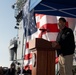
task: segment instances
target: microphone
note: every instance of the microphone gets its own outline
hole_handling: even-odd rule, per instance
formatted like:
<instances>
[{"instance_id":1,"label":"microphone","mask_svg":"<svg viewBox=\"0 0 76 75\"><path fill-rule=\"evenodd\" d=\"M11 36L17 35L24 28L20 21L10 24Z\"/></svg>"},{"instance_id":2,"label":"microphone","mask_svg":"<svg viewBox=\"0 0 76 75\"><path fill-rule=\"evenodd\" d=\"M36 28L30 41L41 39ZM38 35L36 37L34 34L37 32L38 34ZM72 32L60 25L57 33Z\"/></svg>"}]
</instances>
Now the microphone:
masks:
<instances>
[{"instance_id":1,"label":"microphone","mask_svg":"<svg viewBox=\"0 0 76 75\"><path fill-rule=\"evenodd\" d=\"M39 29L40 31L45 32L45 31L49 32L51 30L45 29Z\"/></svg>"}]
</instances>

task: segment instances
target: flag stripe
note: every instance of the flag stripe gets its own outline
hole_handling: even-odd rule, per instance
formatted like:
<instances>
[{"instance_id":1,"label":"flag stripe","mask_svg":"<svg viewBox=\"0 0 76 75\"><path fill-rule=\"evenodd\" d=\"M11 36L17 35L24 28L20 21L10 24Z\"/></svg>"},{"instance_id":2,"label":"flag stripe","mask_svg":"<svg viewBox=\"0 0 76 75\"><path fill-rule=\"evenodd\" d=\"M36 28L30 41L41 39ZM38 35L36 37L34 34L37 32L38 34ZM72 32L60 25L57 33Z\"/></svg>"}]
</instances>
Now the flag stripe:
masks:
<instances>
[{"instance_id":1,"label":"flag stripe","mask_svg":"<svg viewBox=\"0 0 76 75\"><path fill-rule=\"evenodd\" d=\"M25 60L28 60L32 58L32 53L28 53L30 54L26 54L24 57Z\"/></svg>"},{"instance_id":2,"label":"flag stripe","mask_svg":"<svg viewBox=\"0 0 76 75\"><path fill-rule=\"evenodd\" d=\"M56 41L56 38L58 33L56 32L54 33L53 32L49 33L43 34L43 38L48 40L49 41Z\"/></svg>"},{"instance_id":3,"label":"flag stripe","mask_svg":"<svg viewBox=\"0 0 76 75\"><path fill-rule=\"evenodd\" d=\"M29 48L29 42L27 42L26 45L26 49Z\"/></svg>"},{"instance_id":4,"label":"flag stripe","mask_svg":"<svg viewBox=\"0 0 76 75\"><path fill-rule=\"evenodd\" d=\"M42 29L48 29L49 32L59 32L59 31L58 27L56 23L52 24L46 24L39 28Z\"/></svg>"},{"instance_id":5,"label":"flag stripe","mask_svg":"<svg viewBox=\"0 0 76 75\"><path fill-rule=\"evenodd\" d=\"M35 14L36 18L38 18L40 20L43 16L46 16L44 14ZM38 17L39 17L39 18Z\"/></svg>"},{"instance_id":6,"label":"flag stripe","mask_svg":"<svg viewBox=\"0 0 76 75\"><path fill-rule=\"evenodd\" d=\"M26 70L28 70L28 66L29 67L31 71L32 69L32 65L27 65L23 68Z\"/></svg>"},{"instance_id":7,"label":"flag stripe","mask_svg":"<svg viewBox=\"0 0 76 75\"><path fill-rule=\"evenodd\" d=\"M30 60L25 60L24 63L27 67L27 65L32 65L32 59L28 59Z\"/></svg>"},{"instance_id":8,"label":"flag stripe","mask_svg":"<svg viewBox=\"0 0 76 75\"><path fill-rule=\"evenodd\" d=\"M42 27L44 25L49 23L51 24L57 23L57 18L56 17L46 17L46 15L44 16L38 22L36 17L36 21L38 23L39 22L39 26L36 27ZM52 19L54 19L53 21ZM49 19L48 19L49 18ZM37 25L38 25L38 24Z\"/></svg>"}]
</instances>

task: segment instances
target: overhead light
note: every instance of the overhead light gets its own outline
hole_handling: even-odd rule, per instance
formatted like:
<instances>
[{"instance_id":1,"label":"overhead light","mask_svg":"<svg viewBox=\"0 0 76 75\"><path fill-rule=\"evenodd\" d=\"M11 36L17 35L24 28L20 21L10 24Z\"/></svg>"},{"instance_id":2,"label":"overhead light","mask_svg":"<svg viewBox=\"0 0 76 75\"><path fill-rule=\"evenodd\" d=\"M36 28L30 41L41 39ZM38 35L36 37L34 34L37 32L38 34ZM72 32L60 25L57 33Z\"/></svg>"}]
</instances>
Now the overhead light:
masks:
<instances>
[{"instance_id":1,"label":"overhead light","mask_svg":"<svg viewBox=\"0 0 76 75\"><path fill-rule=\"evenodd\" d=\"M12 6L13 10L15 7L15 5L18 3L14 3Z\"/></svg>"},{"instance_id":2,"label":"overhead light","mask_svg":"<svg viewBox=\"0 0 76 75\"><path fill-rule=\"evenodd\" d=\"M15 5L12 5L13 10L15 7Z\"/></svg>"},{"instance_id":3,"label":"overhead light","mask_svg":"<svg viewBox=\"0 0 76 75\"><path fill-rule=\"evenodd\" d=\"M19 26L19 23L17 21L16 25Z\"/></svg>"},{"instance_id":4,"label":"overhead light","mask_svg":"<svg viewBox=\"0 0 76 75\"><path fill-rule=\"evenodd\" d=\"M16 23L16 25L19 26L19 20L17 18Z\"/></svg>"},{"instance_id":5,"label":"overhead light","mask_svg":"<svg viewBox=\"0 0 76 75\"><path fill-rule=\"evenodd\" d=\"M17 64L20 65L22 64L18 62Z\"/></svg>"},{"instance_id":6,"label":"overhead light","mask_svg":"<svg viewBox=\"0 0 76 75\"><path fill-rule=\"evenodd\" d=\"M19 29L19 27L17 26L13 27L16 29Z\"/></svg>"}]
</instances>

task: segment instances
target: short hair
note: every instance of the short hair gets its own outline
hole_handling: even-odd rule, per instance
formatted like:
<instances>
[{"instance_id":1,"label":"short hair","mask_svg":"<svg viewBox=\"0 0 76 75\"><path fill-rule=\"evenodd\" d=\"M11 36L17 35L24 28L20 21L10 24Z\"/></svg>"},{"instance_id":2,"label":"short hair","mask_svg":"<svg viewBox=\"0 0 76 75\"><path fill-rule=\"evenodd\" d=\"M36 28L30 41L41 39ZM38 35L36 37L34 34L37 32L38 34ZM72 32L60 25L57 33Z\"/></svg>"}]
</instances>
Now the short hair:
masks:
<instances>
[{"instance_id":1,"label":"short hair","mask_svg":"<svg viewBox=\"0 0 76 75\"><path fill-rule=\"evenodd\" d=\"M11 64L11 68L13 65L15 67L16 66L15 63L12 62Z\"/></svg>"},{"instance_id":2,"label":"short hair","mask_svg":"<svg viewBox=\"0 0 76 75\"><path fill-rule=\"evenodd\" d=\"M64 22L66 22L66 19L61 17L61 18L58 19L61 20Z\"/></svg>"}]
</instances>

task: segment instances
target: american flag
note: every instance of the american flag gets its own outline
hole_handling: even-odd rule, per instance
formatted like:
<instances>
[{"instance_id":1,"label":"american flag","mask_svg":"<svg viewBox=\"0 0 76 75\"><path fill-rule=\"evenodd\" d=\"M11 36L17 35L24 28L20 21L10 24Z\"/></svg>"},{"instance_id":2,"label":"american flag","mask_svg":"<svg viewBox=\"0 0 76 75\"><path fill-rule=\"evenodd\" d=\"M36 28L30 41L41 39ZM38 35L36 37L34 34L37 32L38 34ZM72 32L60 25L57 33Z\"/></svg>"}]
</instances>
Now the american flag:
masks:
<instances>
[{"instance_id":1,"label":"american flag","mask_svg":"<svg viewBox=\"0 0 76 75\"><path fill-rule=\"evenodd\" d=\"M24 60L25 58L24 63L25 66L26 64L25 69L29 68L28 67L28 63L30 67L31 68L30 64L33 64L31 63L30 63L32 55L29 49L28 50L29 46L29 43L28 43L30 39L32 39L34 34L36 34L37 30L35 18L34 10L33 10L29 12L29 0L26 1L28 2L26 2L24 7L23 10L23 24L25 37L26 41L25 42L26 47L25 45L25 53Z\"/></svg>"},{"instance_id":2,"label":"american flag","mask_svg":"<svg viewBox=\"0 0 76 75\"><path fill-rule=\"evenodd\" d=\"M42 36L42 38L47 40L50 41L56 41L56 38L59 31L57 23L59 17L57 16L52 16L41 14L35 14L35 18L34 15L34 11L33 10L28 14L28 8L29 10L28 5L30 3L27 2L24 7L24 13L23 18L24 24L25 38L27 34L27 40L25 48L26 48L25 51L25 57L24 55L25 60L24 61L25 69L28 69L29 66L31 70L32 68L32 54L28 48L29 48L29 42L28 44L29 40L30 40L34 38L41 38ZM75 24L75 19L73 18L69 18L65 17L65 18L67 21L66 25L71 28L73 29L71 30L74 30ZM46 31L42 33L43 32L38 29L46 29L49 31ZM58 58L56 56L57 60L56 58L56 64L58 62ZM29 16L29 19L31 20L28 20L28 16ZM36 17L36 21L35 23L35 19ZM27 27L28 24L28 29ZM28 1L30 0L26 0Z\"/></svg>"}]
</instances>

